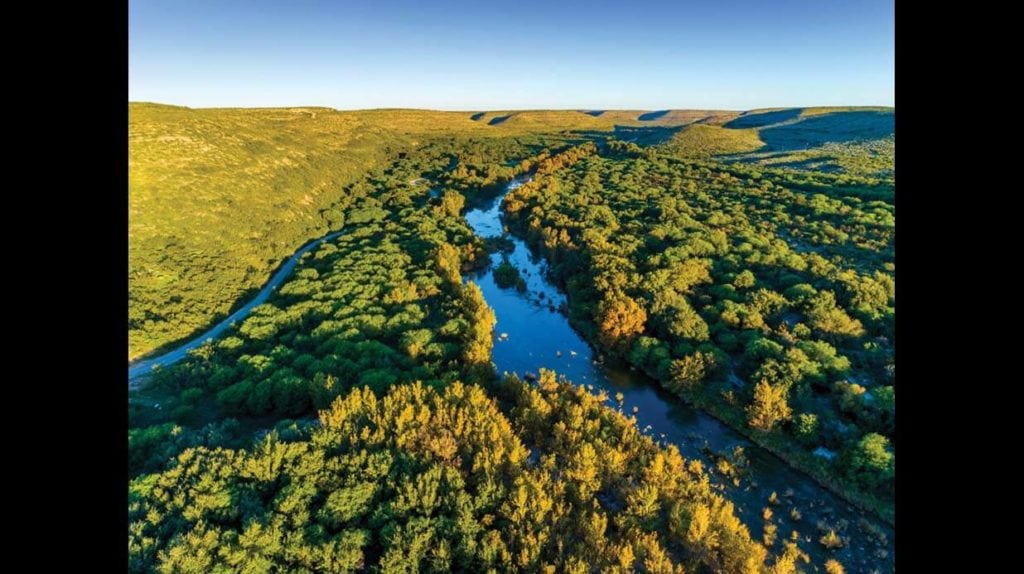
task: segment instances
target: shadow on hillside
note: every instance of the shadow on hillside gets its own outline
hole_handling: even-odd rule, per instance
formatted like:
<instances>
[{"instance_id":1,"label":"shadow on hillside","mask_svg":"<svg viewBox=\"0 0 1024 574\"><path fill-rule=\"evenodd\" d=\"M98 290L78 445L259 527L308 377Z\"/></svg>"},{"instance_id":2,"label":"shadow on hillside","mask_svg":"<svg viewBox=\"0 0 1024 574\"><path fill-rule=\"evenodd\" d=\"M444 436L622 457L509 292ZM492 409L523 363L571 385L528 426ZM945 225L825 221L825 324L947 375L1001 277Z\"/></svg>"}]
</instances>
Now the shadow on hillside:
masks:
<instances>
[{"instance_id":1,"label":"shadow on hillside","mask_svg":"<svg viewBox=\"0 0 1024 574\"><path fill-rule=\"evenodd\" d=\"M493 126L498 125L504 122L510 118L511 114L503 116L498 116L491 119L487 124Z\"/></svg>"},{"instance_id":2,"label":"shadow on hillside","mask_svg":"<svg viewBox=\"0 0 1024 574\"><path fill-rule=\"evenodd\" d=\"M802 110L801 108L792 108L783 110L764 112L750 113L746 113L724 124L723 127L733 129L755 128L762 127L798 118Z\"/></svg>"},{"instance_id":3,"label":"shadow on hillside","mask_svg":"<svg viewBox=\"0 0 1024 574\"><path fill-rule=\"evenodd\" d=\"M775 127L770 127L760 130L760 137L769 150L790 150L807 149L831 142L840 143L878 139L894 134L894 113L878 111L854 111L833 113L810 117L796 123Z\"/></svg>"},{"instance_id":4,"label":"shadow on hillside","mask_svg":"<svg viewBox=\"0 0 1024 574\"><path fill-rule=\"evenodd\" d=\"M812 171L826 173L838 173L842 172L842 168L838 163L837 158L829 156L818 157L767 164L774 168L792 169L806 171ZM739 163L757 165L759 158L741 157L725 161L734 161Z\"/></svg>"},{"instance_id":5,"label":"shadow on hillside","mask_svg":"<svg viewBox=\"0 0 1024 574\"><path fill-rule=\"evenodd\" d=\"M648 146L661 144L666 142L686 126L660 127L640 127L616 125L613 131L589 130L577 130L570 132L574 135L584 139L600 142L612 138L627 142L635 143L641 146Z\"/></svg>"},{"instance_id":6,"label":"shadow on hillside","mask_svg":"<svg viewBox=\"0 0 1024 574\"><path fill-rule=\"evenodd\" d=\"M843 171L835 157L827 157L811 158L797 161L785 162L774 165L777 167L791 169L820 172L825 173L839 173Z\"/></svg>"},{"instance_id":7,"label":"shadow on hillside","mask_svg":"<svg viewBox=\"0 0 1024 574\"><path fill-rule=\"evenodd\" d=\"M621 140L635 143L642 146L657 145L667 142L677 133L686 126L658 127L637 127L616 125L614 129L615 137Z\"/></svg>"},{"instance_id":8,"label":"shadow on hillside","mask_svg":"<svg viewBox=\"0 0 1024 574\"><path fill-rule=\"evenodd\" d=\"M470 119L474 121L478 121L486 115L486 112L479 112L470 116Z\"/></svg>"},{"instance_id":9,"label":"shadow on hillside","mask_svg":"<svg viewBox=\"0 0 1024 574\"><path fill-rule=\"evenodd\" d=\"M637 119L640 121L654 121L668 114L671 110L661 110L659 111L655 111L644 113L639 115Z\"/></svg>"}]
</instances>

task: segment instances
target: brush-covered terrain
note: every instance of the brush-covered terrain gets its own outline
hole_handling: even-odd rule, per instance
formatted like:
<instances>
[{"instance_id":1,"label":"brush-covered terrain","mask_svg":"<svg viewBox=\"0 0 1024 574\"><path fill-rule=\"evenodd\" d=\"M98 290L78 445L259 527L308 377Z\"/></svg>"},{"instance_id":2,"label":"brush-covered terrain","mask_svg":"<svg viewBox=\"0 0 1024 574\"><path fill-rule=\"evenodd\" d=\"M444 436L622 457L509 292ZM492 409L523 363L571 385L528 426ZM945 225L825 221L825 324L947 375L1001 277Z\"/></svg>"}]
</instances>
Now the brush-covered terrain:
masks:
<instances>
[{"instance_id":1,"label":"brush-covered terrain","mask_svg":"<svg viewBox=\"0 0 1024 574\"><path fill-rule=\"evenodd\" d=\"M463 217L467 207L519 176L533 179L510 193L502 206L509 233L526 240L568 296L565 313L596 350L651 376L657 384L723 420L863 508L892 521L895 450L893 109L814 108L741 112L688 110L466 111L283 109L193 109L138 103L130 105L129 223L130 359L175 347L242 304L297 247L332 230L344 232L307 253L279 289L221 337L147 376L129 402L129 559L132 572L345 571L758 572L843 571L837 560L809 563L807 547L842 548L845 540L833 530L815 539L788 532L755 537L704 464L647 435L606 397L545 371L526 377L499 375L492 364L496 315L467 273L485 266L503 243L475 236Z\"/></svg>"},{"instance_id":2,"label":"brush-covered terrain","mask_svg":"<svg viewBox=\"0 0 1024 574\"><path fill-rule=\"evenodd\" d=\"M571 132L614 130L616 125L679 125L709 117L717 112L671 114L652 120L642 120L643 112L518 111L465 113L418 110L377 110L344 112L323 108L251 109L195 109L147 103L129 104L129 206L130 274L129 360L199 333L202 328L227 315L235 305L265 282L278 264L304 242L343 225L353 186L373 169L388 166L430 141L447 140L449 159L481 177L501 170L513 149L522 155L521 141L543 146L544 136L557 138ZM507 154L486 159L472 149L482 141L508 148Z\"/></svg>"}]
</instances>

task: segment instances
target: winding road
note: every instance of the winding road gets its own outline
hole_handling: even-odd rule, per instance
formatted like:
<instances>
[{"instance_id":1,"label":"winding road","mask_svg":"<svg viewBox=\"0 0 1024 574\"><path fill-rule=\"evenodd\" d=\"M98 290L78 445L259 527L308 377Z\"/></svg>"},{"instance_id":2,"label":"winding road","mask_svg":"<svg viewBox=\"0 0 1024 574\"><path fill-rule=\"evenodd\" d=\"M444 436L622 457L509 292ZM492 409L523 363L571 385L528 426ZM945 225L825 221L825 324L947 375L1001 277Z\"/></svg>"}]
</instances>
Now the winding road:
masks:
<instances>
[{"instance_id":1,"label":"winding road","mask_svg":"<svg viewBox=\"0 0 1024 574\"><path fill-rule=\"evenodd\" d=\"M765 534L763 509L773 504L768 499L780 497L774 521L782 537L800 531L800 548L807 553L816 572L832 556L840 559L850 574L894 571L894 529L849 505L805 475L710 416L688 406L642 374L619 366L607 365L557 309L565 302L565 296L545 278L547 263L533 255L521 239L504 231L501 203L507 193L524 182L524 177L510 182L502 194L467 210L466 221L476 234L482 238L505 237L515 246L511 253L492 253L492 266L463 276L479 285L488 304L495 310L498 322L492 357L498 372L536 373L542 368L551 368L575 382L609 394L608 405L633 414L642 432L664 445L674 444L686 458L703 460L716 489L736 505L736 511L756 539ZM324 242L343 234L335 231L300 248L276 272L255 298L207 331L166 354L129 364L129 388L134 387L155 365L169 365L184 358L189 351L217 337L267 299L290 274L302 256ZM742 479L732 480L716 471L718 457L710 453L730 453L737 447L743 448L748 463ZM525 292L497 287L492 272L505 256L522 272L527 288ZM817 542L819 522L837 526L845 547L830 552Z\"/></svg>"},{"instance_id":2,"label":"winding road","mask_svg":"<svg viewBox=\"0 0 1024 574\"><path fill-rule=\"evenodd\" d=\"M128 372L129 387L136 385L142 376L150 373L153 367L173 364L186 356L188 352L200 346L207 341L218 337L233 324L244 318L257 306L265 302L273 292L290 274L302 256L325 241L333 239L345 233L340 231L331 233L325 236L307 243L292 255L271 278L268 282L252 300L205 332L170 351L155 357L138 360L129 363Z\"/></svg>"}]
</instances>

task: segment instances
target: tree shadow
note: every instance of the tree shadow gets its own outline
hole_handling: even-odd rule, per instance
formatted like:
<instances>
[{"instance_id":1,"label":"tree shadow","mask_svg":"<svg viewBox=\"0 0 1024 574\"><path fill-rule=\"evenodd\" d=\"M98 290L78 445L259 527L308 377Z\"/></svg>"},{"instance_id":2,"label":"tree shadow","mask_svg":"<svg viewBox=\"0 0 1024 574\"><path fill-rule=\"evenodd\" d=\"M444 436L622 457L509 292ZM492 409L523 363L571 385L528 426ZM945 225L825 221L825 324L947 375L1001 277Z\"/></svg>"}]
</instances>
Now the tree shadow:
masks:
<instances>
[{"instance_id":1,"label":"tree shadow","mask_svg":"<svg viewBox=\"0 0 1024 574\"><path fill-rule=\"evenodd\" d=\"M661 110L657 111L647 112L639 115L637 119L640 121L653 121L665 116L671 111L669 110Z\"/></svg>"},{"instance_id":2,"label":"tree shadow","mask_svg":"<svg viewBox=\"0 0 1024 574\"><path fill-rule=\"evenodd\" d=\"M752 113L746 112L738 117L724 124L723 127L732 129L755 128L762 127L798 118L802 112L802 108L791 108L789 109L765 112L758 112Z\"/></svg>"},{"instance_id":3,"label":"tree shadow","mask_svg":"<svg viewBox=\"0 0 1024 574\"><path fill-rule=\"evenodd\" d=\"M770 150L795 150L816 147L826 143L841 143L879 139L895 133L894 111L854 111L852 112L839 112L813 116L791 124L765 128L760 131L760 137Z\"/></svg>"},{"instance_id":4,"label":"tree shadow","mask_svg":"<svg viewBox=\"0 0 1024 574\"><path fill-rule=\"evenodd\" d=\"M498 125L504 122L510 118L511 114L503 116L498 116L491 119L487 124L493 126Z\"/></svg>"},{"instance_id":5,"label":"tree shadow","mask_svg":"<svg viewBox=\"0 0 1024 574\"><path fill-rule=\"evenodd\" d=\"M479 121L485 114L486 116L486 112L480 112L474 114L470 116L470 119L474 121Z\"/></svg>"}]
</instances>

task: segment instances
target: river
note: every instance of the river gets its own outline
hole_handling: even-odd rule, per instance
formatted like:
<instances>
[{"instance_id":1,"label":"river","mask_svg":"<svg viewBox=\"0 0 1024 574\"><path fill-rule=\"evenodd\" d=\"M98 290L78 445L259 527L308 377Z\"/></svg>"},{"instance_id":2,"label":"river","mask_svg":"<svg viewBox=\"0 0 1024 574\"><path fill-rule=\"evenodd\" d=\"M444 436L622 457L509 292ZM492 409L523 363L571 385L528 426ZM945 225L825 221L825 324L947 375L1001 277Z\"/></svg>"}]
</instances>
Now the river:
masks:
<instances>
[{"instance_id":1,"label":"river","mask_svg":"<svg viewBox=\"0 0 1024 574\"><path fill-rule=\"evenodd\" d=\"M777 552L793 531L799 532L800 546L811 558L811 564L799 566L809 572L821 572L826 559L836 557L850 574L894 571L894 531L887 524L852 507L805 475L715 419L683 403L640 372L596 362L593 350L571 326L559 308L566 302L564 295L545 279L546 263L532 254L522 240L503 231L501 204L505 194L522 183L521 179L510 182L503 193L474 205L464 216L472 229L482 238L505 236L515 247L511 253L491 255L492 266L463 277L478 284L497 317L493 360L499 373L537 373L542 368L552 370L578 384L592 385L594 391L607 390L611 407L619 408L615 394L622 393L624 413L635 413L638 425L645 433L664 444L675 444L686 458L703 460L716 488L736 505L736 510L754 538L761 539L764 529L762 513L774 491L780 501L771 507L779 538L770 549ZM137 384L154 366L173 364L210 339L214 339L263 303L290 274L303 255L322 243L343 234L335 232L305 244L283 264L255 298L210 329L173 350L155 357L130 363L128 371L129 385ZM717 471L715 462L705 449L720 453L731 453L736 446L742 447L749 464L738 485ZM497 287L491 271L505 256L520 270L527 287L525 292ZM819 542L818 520L838 528L846 543L840 550L828 551ZM796 508L802 516L794 520L789 510ZM883 535L884 543L863 526Z\"/></svg>"},{"instance_id":2,"label":"river","mask_svg":"<svg viewBox=\"0 0 1024 574\"><path fill-rule=\"evenodd\" d=\"M701 459L712 475L712 482L736 507L737 513L750 528L752 536L760 540L764 527L762 512L774 491L780 501L771 507L779 538L771 548L776 552L795 529L800 535L799 547L811 557L811 564L800 566L808 571L822 571L827 558L839 559L849 573L894 572L894 529L851 506L808 477L714 418L686 405L679 399L663 390L657 382L637 371L596 363L594 352L559 309L566 297L545 278L546 263L532 253L522 240L504 231L500 206L505 194L523 182L515 179L502 194L474 205L464 216L476 234L483 238L504 236L514 243L514 252L491 254L492 266L465 276L478 284L497 317L493 360L499 373L537 373L541 367L552 370L578 384L593 385L593 391L607 390L610 405L618 409L617 392L623 395L623 412L635 414L639 427L658 441L677 445L684 457ZM716 452L731 453L736 446L743 447L749 466L738 486L718 472L704 446ZM491 270L506 256L518 268L528 288L523 292L497 287ZM848 543L837 551L828 551L819 543L818 520L833 526L845 525L839 533ZM883 544L865 529L864 524L886 536ZM794 507L803 515L795 521L789 512Z\"/></svg>"}]
</instances>

